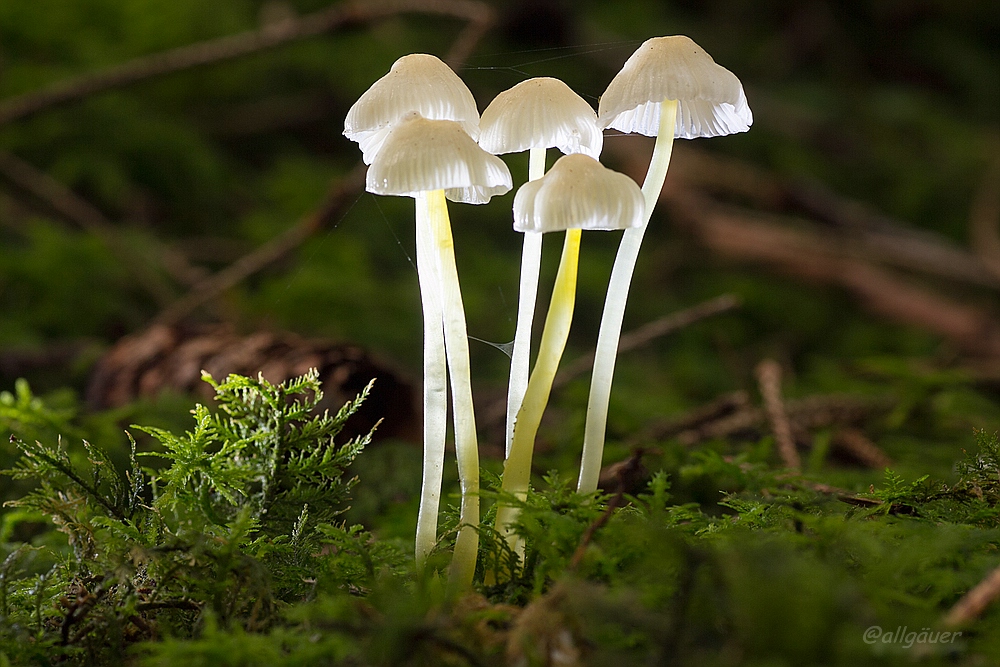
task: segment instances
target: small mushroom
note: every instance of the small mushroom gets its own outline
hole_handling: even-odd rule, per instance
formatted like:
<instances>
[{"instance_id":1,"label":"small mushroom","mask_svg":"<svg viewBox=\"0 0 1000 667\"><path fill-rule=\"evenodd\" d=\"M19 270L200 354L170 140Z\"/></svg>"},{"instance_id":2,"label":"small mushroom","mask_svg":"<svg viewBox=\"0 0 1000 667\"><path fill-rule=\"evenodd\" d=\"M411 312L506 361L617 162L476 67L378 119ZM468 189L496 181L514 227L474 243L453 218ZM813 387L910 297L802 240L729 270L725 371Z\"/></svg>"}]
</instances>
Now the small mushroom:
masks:
<instances>
[{"instance_id":1,"label":"small mushroom","mask_svg":"<svg viewBox=\"0 0 1000 667\"><path fill-rule=\"evenodd\" d=\"M433 119L457 121L472 138L478 136L478 111L472 94L458 76L438 58L424 54L411 54L398 59L387 74L377 81L352 105L345 120L344 134L362 147L365 162L371 164L391 129L402 119L414 114ZM427 254L418 248L418 274L421 292L424 336L423 427L424 460L421 497L416 530L415 558L421 568L437 539L437 526L447 427L447 367L440 298L437 294L439 282L435 256ZM470 196L481 200L486 196L473 189L468 193L460 189L452 195L460 199ZM426 215L426 206L417 206L417 216ZM427 230L427 224L417 224L417 230Z\"/></svg>"},{"instance_id":2,"label":"small mushroom","mask_svg":"<svg viewBox=\"0 0 1000 667\"><path fill-rule=\"evenodd\" d=\"M365 164L371 164L392 127L408 113L415 112L428 119L457 121L474 140L479 137L479 115L475 100L468 88L449 66L431 54L409 54L396 60L388 73L378 80L352 105L345 119L344 136L360 145Z\"/></svg>"},{"instance_id":3,"label":"small mushroom","mask_svg":"<svg viewBox=\"0 0 1000 667\"><path fill-rule=\"evenodd\" d=\"M613 230L635 228L644 223L644 203L640 189L629 177L604 167L595 159L582 153L561 157L544 178L524 184L516 194L514 204L515 230L541 233L566 230L564 245L536 360L516 420L512 445L504 468L502 490L521 498L528 491L534 442L568 336L574 310L579 248L582 230ZM496 523L498 532L505 535L519 553L524 549L508 531L517 514L516 508L502 504L498 509Z\"/></svg>"},{"instance_id":4,"label":"small mushroom","mask_svg":"<svg viewBox=\"0 0 1000 667\"><path fill-rule=\"evenodd\" d=\"M565 154L583 153L598 159L603 145L603 134L597 123L597 115L591 106L562 81L547 76L526 80L497 95L481 115L479 145L493 154L529 151L529 180L536 180L544 174L546 150L553 146ZM541 261L542 237L540 232L525 231L523 242L520 275L517 322L512 352L507 404L506 453L510 453L515 421L528 382L532 326Z\"/></svg>"},{"instance_id":5,"label":"small mushroom","mask_svg":"<svg viewBox=\"0 0 1000 667\"><path fill-rule=\"evenodd\" d=\"M601 468L612 380L628 292L645 229L665 180L674 138L709 137L747 131L752 123L752 116L742 86L736 76L716 62L686 35L650 38L640 46L610 83L599 104L599 125L629 133L634 132L656 137L652 159L642 188L645 204L645 219L642 226L625 231L613 268L599 332L591 383L578 491L586 494L596 489Z\"/></svg>"},{"instance_id":6,"label":"small mushroom","mask_svg":"<svg viewBox=\"0 0 1000 667\"><path fill-rule=\"evenodd\" d=\"M467 329L455 261L446 196L461 201L488 201L489 197L509 191L511 187L510 173L502 160L482 150L458 122L426 119L414 113L401 119L387 135L367 174L366 189L376 194L414 197L417 209L417 253L421 292L439 300L452 390L456 450L462 494L460 524L450 575L453 587L464 588L471 584L477 555L479 512L479 473L478 446L471 388ZM436 522L436 511L440 490L440 479L438 475L436 485L425 486L422 493L433 497L433 517L424 517ZM431 544L418 544L418 559L425 556ZM425 310L425 318L434 318L433 308Z\"/></svg>"}]
</instances>

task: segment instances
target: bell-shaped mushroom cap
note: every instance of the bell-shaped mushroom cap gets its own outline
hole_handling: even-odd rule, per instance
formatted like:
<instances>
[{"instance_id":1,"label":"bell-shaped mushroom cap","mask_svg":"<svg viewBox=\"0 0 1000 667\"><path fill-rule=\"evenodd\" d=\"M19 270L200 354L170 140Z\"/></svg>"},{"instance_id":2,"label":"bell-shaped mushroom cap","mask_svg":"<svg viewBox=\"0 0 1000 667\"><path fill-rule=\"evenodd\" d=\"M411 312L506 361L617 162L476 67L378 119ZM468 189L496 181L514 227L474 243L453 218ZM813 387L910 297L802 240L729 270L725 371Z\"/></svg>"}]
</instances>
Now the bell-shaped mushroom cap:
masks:
<instances>
[{"instance_id":1,"label":"bell-shaped mushroom cap","mask_svg":"<svg viewBox=\"0 0 1000 667\"><path fill-rule=\"evenodd\" d=\"M479 143L488 152L498 154L524 151L533 148L557 148L565 154L584 153L595 158L599 157L603 144L603 134L597 123L597 116L592 107L561 80L545 77L540 77L524 81L499 94L484 111L481 118Z\"/></svg>"},{"instance_id":2,"label":"bell-shaped mushroom cap","mask_svg":"<svg viewBox=\"0 0 1000 667\"><path fill-rule=\"evenodd\" d=\"M642 226L644 218L644 200L639 186L628 176L606 168L596 160L584 154L572 154L560 158L546 175L540 179L526 183L517 191L514 202L514 229L523 232L549 232L570 229L611 230Z\"/></svg>"},{"instance_id":3,"label":"bell-shaped mushroom cap","mask_svg":"<svg viewBox=\"0 0 1000 667\"><path fill-rule=\"evenodd\" d=\"M344 135L360 144L365 164L371 164L392 126L407 113L415 112L426 118L457 121L474 140L479 137L479 115L475 100L467 87L453 70L435 56L424 54L409 54L398 59L387 74L375 82L353 105L346 116Z\"/></svg>"},{"instance_id":4,"label":"bell-shaped mushroom cap","mask_svg":"<svg viewBox=\"0 0 1000 667\"><path fill-rule=\"evenodd\" d=\"M413 112L404 117L392 128L367 172L366 190L375 194L405 196L415 196L421 192L443 189L448 199L468 203L486 203L492 196L507 193L512 187L511 175L503 161L483 150L465 131L458 122L427 119Z\"/></svg>"},{"instance_id":5,"label":"bell-shaped mushroom cap","mask_svg":"<svg viewBox=\"0 0 1000 667\"><path fill-rule=\"evenodd\" d=\"M635 51L609 85L599 103L599 124L602 128L611 127L626 133L639 133L649 136L657 136L663 100L678 100L675 138L711 137L747 131L753 120L742 85L737 77L728 70L716 64L709 54L687 37L678 35L648 39Z\"/></svg>"}]
</instances>

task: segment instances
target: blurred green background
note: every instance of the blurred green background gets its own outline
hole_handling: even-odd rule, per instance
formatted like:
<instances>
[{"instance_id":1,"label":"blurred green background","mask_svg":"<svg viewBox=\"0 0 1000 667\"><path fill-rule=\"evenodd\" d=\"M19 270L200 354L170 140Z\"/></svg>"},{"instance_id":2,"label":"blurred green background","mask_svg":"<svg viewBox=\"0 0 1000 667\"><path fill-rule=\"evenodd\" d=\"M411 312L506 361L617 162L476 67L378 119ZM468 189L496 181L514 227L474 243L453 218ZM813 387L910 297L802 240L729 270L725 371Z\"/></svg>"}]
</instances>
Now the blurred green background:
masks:
<instances>
[{"instance_id":1,"label":"blurred green background","mask_svg":"<svg viewBox=\"0 0 1000 667\"><path fill-rule=\"evenodd\" d=\"M343 117L354 100L400 56L415 51L446 56L467 22L416 10L354 21L319 34L238 57L134 81L11 118L24 95L172 49L242 33L277 34L332 6L323 0L74 0L10 0L0 4L0 146L5 156L0 181L0 386L10 389L19 376L87 421L79 402L96 359L123 335L141 331L203 280L289 230L322 206L328 190L352 169L361 155L341 134ZM494 18L457 70L484 108L493 95L530 76L560 76L593 105L628 55L648 36L686 33L742 79L756 121L748 134L690 142L698 152L798 192L820 189L831 201L894 220L896 228L974 260L990 250L970 241L970 212L977 197L1000 188L992 174L1000 141L1000 5L990 0L844 2L796 1L617 2L536 0L488 3ZM744 304L621 357L609 423L610 456L623 456L631 438L653 420L676 415L730 390L757 392L753 369L766 356L782 363L788 397L834 392L893 395L900 406L870 434L905 471L949 473L950 462L971 442L973 429L1000 427L997 359L928 328L861 304L856 292L822 280L806 281L763 263L722 256L662 207L653 216L627 312L625 330L721 294L735 294ZM228 323L242 334L271 330L359 343L418 384L421 345L411 201L350 191L343 208L290 251L185 315L185 322ZM520 238L510 230L512 193L483 206L451 207L470 335L499 345L513 337ZM592 348L618 235L593 233L584 240L577 311L566 359ZM571 471L581 435L588 380L584 375L556 394L540 447L560 445L550 464ZM952 280L903 266L899 280L979 312L988 324L996 315L998 276ZM478 401L484 411L504 392L508 359L496 346L474 341L471 354ZM724 203L825 233L836 226L785 201L756 202L751 191L716 197ZM102 429L143 419L184 425L187 400L174 397L113 413ZM62 187L107 222L96 235L66 210ZM631 144L608 132L607 163L624 169ZM544 306L559 248L547 244L539 308ZM526 156L507 156L517 185L526 175ZM484 444L495 453L499 431L484 423ZM863 485L869 473L853 470L847 481ZM846 232L838 243L850 255L853 236ZM34 170L27 182L17 174L24 164Z\"/></svg>"}]
</instances>

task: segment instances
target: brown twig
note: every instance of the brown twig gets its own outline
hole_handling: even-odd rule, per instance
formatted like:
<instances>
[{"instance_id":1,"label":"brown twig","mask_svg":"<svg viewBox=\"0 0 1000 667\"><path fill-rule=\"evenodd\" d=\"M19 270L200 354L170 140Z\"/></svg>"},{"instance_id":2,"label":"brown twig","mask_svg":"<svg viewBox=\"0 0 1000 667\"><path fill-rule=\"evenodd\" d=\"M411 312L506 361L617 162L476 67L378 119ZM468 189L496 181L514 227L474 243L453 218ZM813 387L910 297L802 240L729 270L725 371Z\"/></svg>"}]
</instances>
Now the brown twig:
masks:
<instances>
[{"instance_id":1,"label":"brown twig","mask_svg":"<svg viewBox=\"0 0 1000 667\"><path fill-rule=\"evenodd\" d=\"M724 294L686 309L675 312L641 326L622 335L619 342L618 354L645 346L654 340L679 330L703 319L738 308L741 304L739 298L731 294ZM578 376L587 372L592 368L596 353L592 351L575 359L564 367L557 375L553 383L553 389L563 387Z\"/></svg>"},{"instance_id":2,"label":"brown twig","mask_svg":"<svg viewBox=\"0 0 1000 667\"><path fill-rule=\"evenodd\" d=\"M991 274L982 253L974 254L943 237L926 230L916 230L902 222L873 210L865 204L845 197L817 183L787 182L768 170L752 164L684 144L674 147L672 176L673 190L692 187L733 200L745 201L763 210L804 215L819 223L823 238L831 245L848 245L853 253L863 258L911 271L958 282L995 289L1000 288L1000 274ZM639 149L637 141L612 143L612 151ZM984 183L996 183L996 174L991 181L988 176ZM998 218L994 216L991 223L995 228Z\"/></svg>"},{"instance_id":3,"label":"brown twig","mask_svg":"<svg viewBox=\"0 0 1000 667\"><path fill-rule=\"evenodd\" d=\"M767 415L774 435L779 453L786 467L795 470L801 469L801 462L791 430L790 424L781 395L781 367L775 360L765 359L756 367L756 372Z\"/></svg>"},{"instance_id":4,"label":"brown twig","mask_svg":"<svg viewBox=\"0 0 1000 667\"><path fill-rule=\"evenodd\" d=\"M996 567L983 580L964 595L951 609L944 617L943 624L948 627L960 627L979 617L986 608L1000 597L1000 567Z\"/></svg>"},{"instance_id":5,"label":"brown twig","mask_svg":"<svg viewBox=\"0 0 1000 667\"><path fill-rule=\"evenodd\" d=\"M771 265L810 280L838 285L857 295L871 310L895 320L919 326L952 341L973 355L991 358L1000 356L1000 322L988 312L976 306L947 299L866 261L853 257L836 244L812 234L793 229L776 218L719 205L694 191L671 190L668 201L677 221L686 226L709 248L721 254Z\"/></svg>"},{"instance_id":6,"label":"brown twig","mask_svg":"<svg viewBox=\"0 0 1000 667\"><path fill-rule=\"evenodd\" d=\"M0 125L28 117L46 109L153 78L197 67L224 62L329 32L337 28L403 13L422 13L442 15L465 20L478 26L488 25L493 19L493 10L484 3L473 0L391 0L384 2L344 2L302 17L291 17L266 25L260 29L200 42L140 58L97 72L87 74L0 102ZM462 33L467 43L475 37L474 33ZM460 45L462 49L468 49L468 45Z\"/></svg>"},{"instance_id":7,"label":"brown twig","mask_svg":"<svg viewBox=\"0 0 1000 667\"><path fill-rule=\"evenodd\" d=\"M882 470L892 465L892 461L888 455L873 442L860 430L853 428L845 428L836 432L833 437L833 446L849 455L870 468Z\"/></svg>"}]
</instances>

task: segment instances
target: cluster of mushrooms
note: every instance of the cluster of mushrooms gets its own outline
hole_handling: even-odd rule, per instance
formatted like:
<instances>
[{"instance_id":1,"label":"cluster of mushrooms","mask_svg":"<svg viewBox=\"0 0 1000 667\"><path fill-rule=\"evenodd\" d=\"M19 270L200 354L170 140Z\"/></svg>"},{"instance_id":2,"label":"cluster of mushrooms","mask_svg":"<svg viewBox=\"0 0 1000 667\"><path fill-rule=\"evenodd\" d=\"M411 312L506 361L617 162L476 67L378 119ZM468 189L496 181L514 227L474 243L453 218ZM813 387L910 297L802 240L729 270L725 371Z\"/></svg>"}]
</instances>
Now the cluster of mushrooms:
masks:
<instances>
[{"instance_id":1,"label":"cluster of mushrooms","mask_svg":"<svg viewBox=\"0 0 1000 667\"><path fill-rule=\"evenodd\" d=\"M446 200L480 205L512 188L511 172L497 154L529 151L529 180L516 193L513 206L514 229L524 234L516 331L513 345L507 407L506 452L502 490L522 499L528 490L534 441L569 332L574 306L581 230L625 230L610 278L594 363L578 487L580 494L595 491L600 471L613 373L628 291L644 232L667 172L673 139L717 136L747 131L753 119L740 81L686 36L670 36L648 39L627 61L600 99L598 113L564 83L554 78L532 78L498 95L480 116L473 96L454 71L433 55L405 55L354 104L346 117L344 135L359 144L368 169L365 189L375 194L413 197L415 203L417 270L422 303L424 346L424 466L414 555L420 568L435 545L446 439L448 383L450 378L455 444L461 489L460 524L448 577L451 589L463 589L472 583L478 553L479 497L479 454L471 385L467 330ZM657 137L652 158L642 189L630 178L602 166L599 161L605 128ZM530 371L530 347L543 233L565 231L563 249L534 365ZM500 503L495 528L519 555L524 548L511 530L517 508ZM545 151L553 147L564 153L545 174Z\"/></svg>"}]
</instances>

